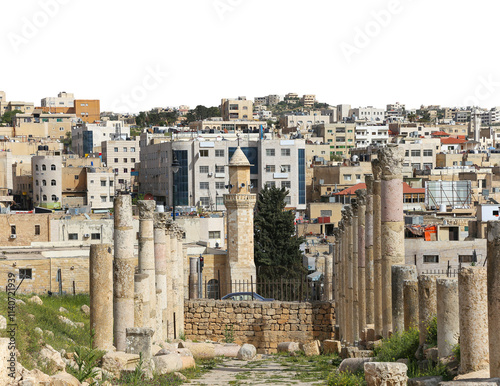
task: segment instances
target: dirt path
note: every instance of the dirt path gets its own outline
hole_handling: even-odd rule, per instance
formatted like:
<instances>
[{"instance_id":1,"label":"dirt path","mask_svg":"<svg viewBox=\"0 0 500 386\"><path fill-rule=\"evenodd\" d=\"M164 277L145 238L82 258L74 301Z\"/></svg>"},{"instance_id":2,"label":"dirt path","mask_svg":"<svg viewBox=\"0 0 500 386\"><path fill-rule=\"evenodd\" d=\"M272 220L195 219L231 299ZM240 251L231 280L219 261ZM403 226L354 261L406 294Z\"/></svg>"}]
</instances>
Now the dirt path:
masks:
<instances>
[{"instance_id":1,"label":"dirt path","mask_svg":"<svg viewBox=\"0 0 500 386\"><path fill-rule=\"evenodd\" d=\"M280 363L275 357L263 355L262 358L254 361L226 360L215 368L196 380L191 380L190 385L251 385L255 386L264 385L303 385L307 386L318 385L325 385L327 382L320 380L314 380L314 375L308 374L309 366L298 365L292 366Z\"/></svg>"}]
</instances>

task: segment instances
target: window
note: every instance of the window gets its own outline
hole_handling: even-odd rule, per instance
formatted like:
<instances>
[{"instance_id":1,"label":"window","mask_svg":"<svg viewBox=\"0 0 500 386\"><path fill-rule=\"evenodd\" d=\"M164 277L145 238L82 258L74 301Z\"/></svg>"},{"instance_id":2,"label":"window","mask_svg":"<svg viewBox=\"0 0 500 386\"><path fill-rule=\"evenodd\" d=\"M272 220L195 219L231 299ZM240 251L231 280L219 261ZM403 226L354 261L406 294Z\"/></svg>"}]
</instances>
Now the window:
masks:
<instances>
[{"instance_id":1,"label":"window","mask_svg":"<svg viewBox=\"0 0 500 386\"><path fill-rule=\"evenodd\" d=\"M200 182L200 189L204 190L208 190L209 188L209 182Z\"/></svg>"},{"instance_id":2,"label":"window","mask_svg":"<svg viewBox=\"0 0 500 386\"><path fill-rule=\"evenodd\" d=\"M356 180L360 180L361 179L361 175L360 174L356 174Z\"/></svg>"},{"instance_id":3,"label":"window","mask_svg":"<svg viewBox=\"0 0 500 386\"><path fill-rule=\"evenodd\" d=\"M222 165L216 165L215 170L216 173L224 173L225 171L225 167Z\"/></svg>"},{"instance_id":4,"label":"window","mask_svg":"<svg viewBox=\"0 0 500 386\"><path fill-rule=\"evenodd\" d=\"M124 173L128 173L128 169L126 168L124 168Z\"/></svg>"},{"instance_id":5,"label":"window","mask_svg":"<svg viewBox=\"0 0 500 386\"><path fill-rule=\"evenodd\" d=\"M217 206L222 205L224 205L224 201L223 197L218 196L217 198L216 196L216 202Z\"/></svg>"},{"instance_id":6,"label":"window","mask_svg":"<svg viewBox=\"0 0 500 386\"><path fill-rule=\"evenodd\" d=\"M204 174L208 174L209 172L209 166L200 166L199 169L200 173Z\"/></svg>"},{"instance_id":7,"label":"window","mask_svg":"<svg viewBox=\"0 0 500 386\"><path fill-rule=\"evenodd\" d=\"M413 163L411 164L412 168L412 169L419 170L420 170L420 164L418 163Z\"/></svg>"},{"instance_id":8,"label":"window","mask_svg":"<svg viewBox=\"0 0 500 386\"><path fill-rule=\"evenodd\" d=\"M91 235L91 239L94 240L100 240L100 233L92 233Z\"/></svg>"},{"instance_id":9,"label":"window","mask_svg":"<svg viewBox=\"0 0 500 386\"><path fill-rule=\"evenodd\" d=\"M75 180L78 180L79 178L78 174L77 176L76 174L74 177Z\"/></svg>"},{"instance_id":10,"label":"window","mask_svg":"<svg viewBox=\"0 0 500 386\"><path fill-rule=\"evenodd\" d=\"M35 180L35 186L39 186L39 181L37 180Z\"/></svg>"},{"instance_id":11,"label":"window","mask_svg":"<svg viewBox=\"0 0 500 386\"><path fill-rule=\"evenodd\" d=\"M42 171L45 171L46 170L46 166L44 163L42 166Z\"/></svg>"},{"instance_id":12,"label":"window","mask_svg":"<svg viewBox=\"0 0 500 386\"><path fill-rule=\"evenodd\" d=\"M35 170L38 171L39 171L39 166L37 165L35 165Z\"/></svg>"},{"instance_id":13,"label":"window","mask_svg":"<svg viewBox=\"0 0 500 386\"><path fill-rule=\"evenodd\" d=\"M225 183L223 182L216 182L215 185L216 189L224 189L225 187Z\"/></svg>"},{"instance_id":14,"label":"window","mask_svg":"<svg viewBox=\"0 0 500 386\"><path fill-rule=\"evenodd\" d=\"M12 235L16 235L16 225L11 225L11 233Z\"/></svg>"},{"instance_id":15,"label":"window","mask_svg":"<svg viewBox=\"0 0 500 386\"><path fill-rule=\"evenodd\" d=\"M118 147L114 147L114 152L118 152Z\"/></svg>"},{"instance_id":16,"label":"window","mask_svg":"<svg viewBox=\"0 0 500 386\"><path fill-rule=\"evenodd\" d=\"M123 147L123 152L127 152L128 149L125 147Z\"/></svg>"},{"instance_id":17,"label":"window","mask_svg":"<svg viewBox=\"0 0 500 386\"><path fill-rule=\"evenodd\" d=\"M220 239L220 235L221 235L220 231L209 231L209 239Z\"/></svg>"},{"instance_id":18,"label":"window","mask_svg":"<svg viewBox=\"0 0 500 386\"><path fill-rule=\"evenodd\" d=\"M282 181L281 183L281 187L284 188L290 189L291 187L291 182L289 181Z\"/></svg>"},{"instance_id":19,"label":"window","mask_svg":"<svg viewBox=\"0 0 500 386\"><path fill-rule=\"evenodd\" d=\"M42 180L42 186L46 186L46 180Z\"/></svg>"},{"instance_id":20,"label":"window","mask_svg":"<svg viewBox=\"0 0 500 386\"><path fill-rule=\"evenodd\" d=\"M215 156L218 157L224 157L224 150L222 149L216 149L215 152Z\"/></svg>"},{"instance_id":21,"label":"window","mask_svg":"<svg viewBox=\"0 0 500 386\"><path fill-rule=\"evenodd\" d=\"M113 180L110 180L109 182L109 186L112 187L113 185Z\"/></svg>"},{"instance_id":22,"label":"window","mask_svg":"<svg viewBox=\"0 0 500 386\"><path fill-rule=\"evenodd\" d=\"M275 149L266 149L266 156L275 156Z\"/></svg>"},{"instance_id":23,"label":"window","mask_svg":"<svg viewBox=\"0 0 500 386\"><path fill-rule=\"evenodd\" d=\"M275 165L266 165L266 172L273 172L274 174L275 170Z\"/></svg>"},{"instance_id":24,"label":"window","mask_svg":"<svg viewBox=\"0 0 500 386\"><path fill-rule=\"evenodd\" d=\"M56 169L56 165L52 164L51 166L51 170L55 171Z\"/></svg>"},{"instance_id":25,"label":"window","mask_svg":"<svg viewBox=\"0 0 500 386\"><path fill-rule=\"evenodd\" d=\"M411 155L412 157L419 156L421 155L421 151L419 150L411 150Z\"/></svg>"},{"instance_id":26,"label":"window","mask_svg":"<svg viewBox=\"0 0 500 386\"><path fill-rule=\"evenodd\" d=\"M332 215L332 210L321 210L320 212L320 216L323 217L331 217Z\"/></svg>"},{"instance_id":27,"label":"window","mask_svg":"<svg viewBox=\"0 0 500 386\"><path fill-rule=\"evenodd\" d=\"M268 188L275 187L276 185L275 181L267 181L265 184Z\"/></svg>"},{"instance_id":28,"label":"window","mask_svg":"<svg viewBox=\"0 0 500 386\"><path fill-rule=\"evenodd\" d=\"M281 172L284 173L289 173L291 170L291 166L289 165L281 165Z\"/></svg>"},{"instance_id":29,"label":"window","mask_svg":"<svg viewBox=\"0 0 500 386\"><path fill-rule=\"evenodd\" d=\"M405 157L408 157L409 155L409 150L405 150Z\"/></svg>"},{"instance_id":30,"label":"window","mask_svg":"<svg viewBox=\"0 0 500 386\"><path fill-rule=\"evenodd\" d=\"M131 147L130 150L130 152L135 152L136 151L135 147Z\"/></svg>"},{"instance_id":31,"label":"window","mask_svg":"<svg viewBox=\"0 0 500 386\"><path fill-rule=\"evenodd\" d=\"M101 180L100 183L101 181L101 186L104 187L106 186L106 180Z\"/></svg>"},{"instance_id":32,"label":"window","mask_svg":"<svg viewBox=\"0 0 500 386\"><path fill-rule=\"evenodd\" d=\"M459 255L459 263L472 263L473 261L473 255Z\"/></svg>"},{"instance_id":33,"label":"window","mask_svg":"<svg viewBox=\"0 0 500 386\"><path fill-rule=\"evenodd\" d=\"M200 197L200 201L202 206L209 206L210 201L209 198L210 197Z\"/></svg>"},{"instance_id":34,"label":"window","mask_svg":"<svg viewBox=\"0 0 500 386\"><path fill-rule=\"evenodd\" d=\"M344 180L347 181L351 181L352 179L352 175L350 174L344 174Z\"/></svg>"},{"instance_id":35,"label":"window","mask_svg":"<svg viewBox=\"0 0 500 386\"><path fill-rule=\"evenodd\" d=\"M71 240L78 240L78 234L76 233L69 233L68 235L68 239Z\"/></svg>"},{"instance_id":36,"label":"window","mask_svg":"<svg viewBox=\"0 0 500 386\"><path fill-rule=\"evenodd\" d=\"M40 235L40 225L35 225L35 235Z\"/></svg>"},{"instance_id":37,"label":"window","mask_svg":"<svg viewBox=\"0 0 500 386\"><path fill-rule=\"evenodd\" d=\"M51 195L51 198L52 202L57 202L57 196L55 195Z\"/></svg>"},{"instance_id":38,"label":"window","mask_svg":"<svg viewBox=\"0 0 500 386\"><path fill-rule=\"evenodd\" d=\"M52 179L51 182L51 186L56 186L56 180Z\"/></svg>"},{"instance_id":39,"label":"window","mask_svg":"<svg viewBox=\"0 0 500 386\"><path fill-rule=\"evenodd\" d=\"M135 158L131 158L131 162L134 163L136 162L136 159Z\"/></svg>"},{"instance_id":40,"label":"window","mask_svg":"<svg viewBox=\"0 0 500 386\"><path fill-rule=\"evenodd\" d=\"M423 169L426 170L431 170L433 168L433 164L431 163L423 163Z\"/></svg>"},{"instance_id":41,"label":"window","mask_svg":"<svg viewBox=\"0 0 500 386\"><path fill-rule=\"evenodd\" d=\"M291 205L291 196L286 196L284 202L285 200L285 204L287 205Z\"/></svg>"},{"instance_id":42,"label":"window","mask_svg":"<svg viewBox=\"0 0 500 386\"><path fill-rule=\"evenodd\" d=\"M19 279L32 279L32 269L30 268L20 268L19 271Z\"/></svg>"},{"instance_id":43,"label":"window","mask_svg":"<svg viewBox=\"0 0 500 386\"><path fill-rule=\"evenodd\" d=\"M114 162L117 163L119 162L119 159L118 158L114 158Z\"/></svg>"},{"instance_id":44,"label":"window","mask_svg":"<svg viewBox=\"0 0 500 386\"><path fill-rule=\"evenodd\" d=\"M281 156L290 156L290 149L286 148L287 149L281 149Z\"/></svg>"},{"instance_id":45,"label":"window","mask_svg":"<svg viewBox=\"0 0 500 386\"><path fill-rule=\"evenodd\" d=\"M423 262L426 263L439 263L439 255L423 255Z\"/></svg>"},{"instance_id":46,"label":"window","mask_svg":"<svg viewBox=\"0 0 500 386\"><path fill-rule=\"evenodd\" d=\"M126 158L124 158L123 161L125 163L127 163L128 159Z\"/></svg>"},{"instance_id":47,"label":"window","mask_svg":"<svg viewBox=\"0 0 500 386\"><path fill-rule=\"evenodd\" d=\"M423 152L423 156L432 156L432 149L424 149Z\"/></svg>"},{"instance_id":48,"label":"window","mask_svg":"<svg viewBox=\"0 0 500 386\"><path fill-rule=\"evenodd\" d=\"M204 150L200 150L199 155L200 153L200 157L209 157L209 153L208 149L202 149Z\"/></svg>"}]
</instances>

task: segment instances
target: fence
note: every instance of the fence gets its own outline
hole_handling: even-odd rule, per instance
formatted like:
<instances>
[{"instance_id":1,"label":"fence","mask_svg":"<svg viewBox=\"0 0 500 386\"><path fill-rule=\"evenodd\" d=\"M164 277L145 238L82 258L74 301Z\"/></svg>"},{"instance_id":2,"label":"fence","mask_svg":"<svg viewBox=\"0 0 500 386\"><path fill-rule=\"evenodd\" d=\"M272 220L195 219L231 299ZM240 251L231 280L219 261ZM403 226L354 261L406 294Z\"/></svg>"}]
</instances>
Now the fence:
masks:
<instances>
[{"instance_id":1,"label":"fence","mask_svg":"<svg viewBox=\"0 0 500 386\"><path fill-rule=\"evenodd\" d=\"M267 299L271 299L279 301L288 301L305 302L318 301L323 299L325 287L323 279L315 280L311 280L306 276L296 279L287 279L281 278L278 280L254 280L253 276L250 280L235 281L227 282L214 279L209 280L205 279L201 286L198 287L201 294L200 298L220 299L227 294L241 292L246 292L250 294L238 296L235 300L252 300L252 292L255 299L259 295Z\"/></svg>"},{"instance_id":2,"label":"fence","mask_svg":"<svg viewBox=\"0 0 500 386\"><path fill-rule=\"evenodd\" d=\"M435 270L430 270L422 271L421 274L436 275L443 275L449 277L457 277L458 275L459 270L457 269L433 269Z\"/></svg>"}]
</instances>

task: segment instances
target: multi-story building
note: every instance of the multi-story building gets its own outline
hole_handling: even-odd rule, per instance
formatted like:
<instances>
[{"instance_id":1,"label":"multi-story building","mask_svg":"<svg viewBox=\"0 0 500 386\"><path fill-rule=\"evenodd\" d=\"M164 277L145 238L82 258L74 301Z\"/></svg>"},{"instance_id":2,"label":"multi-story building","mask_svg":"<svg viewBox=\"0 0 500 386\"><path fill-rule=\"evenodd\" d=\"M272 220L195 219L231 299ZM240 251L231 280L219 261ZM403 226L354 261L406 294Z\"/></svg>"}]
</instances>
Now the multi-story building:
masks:
<instances>
[{"instance_id":1,"label":"multi-story building","mask_svg":"<svg viewBox=\"0 0 500 386\"><path fill-rule=\"evenodd\" d=\"M232 120L248 120L252 119L253 113L253 102L250 100L246 100L246 97L238 97L238 99L221 99L221 113L223 120L229 121Z\"/></svg>"},{"instance_id":2,"label":"multi-story building","mask_svg":"<svg viewBox=\"0 0 500 386\"><path fill-rule=\"evenodd\" d=\"M0 91L0 116L9 111L19 110L23 113L27 113L31 114L34 110L34 103L30 102L10 101L7 100L6 94L4 91Z\"/></svg>"},{"instance_id":3,"label":"multi-story building","mask_svg":"<svg viewBox=\"0 0 500 386\"><path fill-rule=\"evenodd\" d=\"M304 107L313 107L316 101L316 99L315 95L311 94L306 94L302 96L301 101Z\"/></svg>"},{"instance_id":4,"label":"multi-story building","mask_svg":"<svg viewBox=\"0 0 500 386\"><path fill-rule=\"evenodd\" d=\"M482 125L492 125L492 124L500 122L500 107L497 106L492 108L488 111L483 111L481 114L481 121Z\"/></svg>"},{"instance_id":5,"label":"multi-story building","mask_svg":"<svg viewBox=\"0 0 500 386\"><path fill-rule=\"evenodd\" d=\"M71 134L71 127L77 121L77 117L73 114L44 114L40 109L36 109L31 113L16 114L15 119L14 136L18 137L33 138L43 138L62 139L66 138L67 133Z\"/></svg>"},{"instance_id":6,"label":"multi-story building","mask_svg":"<svg viewBox=\"0 0 500 386\"><path fill-rule=\"evenodd\" d=\"M111 168L115 175L115 190L122 190L126 191L133 190L136 175L138 174L136 165L140 160L140 153L139 138L134 139L128 138L125 140L110 140L102 142L102 160L105 166Z\"/></svg>"},{"instance_id":7,"label":"multi-story building","mask_svg":"<svg viewBox=\"0 0 500 386\"><path fill-rule=\"evenodd\" d=\"M386 108L385 119L391 122L396 121L400 121L404 120L405 116L405 105L398 102L394 103L396 104L388 104Z\"/></svg>"},{"instance_id":8,"label":"multi-story building","mask_svg":"<svg viewBox=\"0 0 500 386\"><path fill-rule=\"evenodd\" d=\"M172 206L174 194L176 206L199 206L213 210L224 210L223 196L227 191L229 180L227 165L238 145L237 140L215 141L194 139L190 140L168 141L164 139L154 138L145 133L141 135L141 158L139 178L139 192L146 194L150 193L160 202L166 203L167 206ZM239 141L239 145L251 163L251 190L254 194L266 185L286 188L290 191L287 200L287 207L293 207L301 210L305 210L305 140L249 140L243 137ZM174 154L181 167L173 174L172 163Z\"/></svg>"},{"instance_id":9,"label":"multi-story building","mask_svg":"<svg viewBox=\"0 0 500 386\"><path fill-rule=\"evenodd\" d=\"M363 147L371 145L380 146L386 145L389 141L389 129L387 125L382 126L370 125L356 125L355 133L356 141L356 147Z\"/></svg>"},{"instance_id":10,"label":"multi-story building","mask_svg":"<svg viewBox=\"0 0 500 386\"><path fill-rule=\"evenodd\" d=\"M350 118L350 115L351 105L347 104L341 104L337 105L337 121L342 122Z\"/></svg>"},{"instance_id":11,"label":"multi-story building","mask_svg":"<svg viewBox=\"0 0 500 386\"><path fill-rule=\"evenodd\" d=\"M101 145L103 141L125 139L130 137L130 127L122 122L124 121L107 121L96 124L92 124L84 122L77 123L73 125L71 133L72 135L72 151L82 157L95 152L101 152Z\"/></svg>"},{"instance_id":12,"label":"multi-story building","mask_svg":"<svg viewBox=\"0 0 500 386\"><path fill-rule=\"evenodd\" d=\"M284 100L287 104L295 104L300 102L300 100L298 94L294 93L289 93L285 95Z\"/></svg>"},{"instance_id":13,"label":"multi-story building","mask_svg":"<svg viewBox=\"0 0 500 386\"><path fill-rule=\"evenodd\" d=\"M191 122L189 125L190 130L211 133L234 133L238 132L242 133L251 132L259 132L261 124L265 130L267 127L267 121L249 120L223 120L222 118L214 117L215 118L210 118L200 121Z\"/></svg>"},{"instance_id":14,"label":"multi-story building","mask_svg":"<svg viewBox=\"0 0 500 386\"><path fill-rule=\"evenodd\" d=\"M31 162L32 166L33 186L34 205L52 209L61 208L62 196L62 157L59 155L53 155L48 154L44 155L33 156Z\"/></svg>"},{"instance_id":15,"label":"multi-story building","mask_svg":"<svg viewBox=\"0 0 500 386\"><path fill-rule=\"evenodd\" d=\"M334 122L334 117L327 115L323 115L318 111L312 111L307 114L303 113L292 114L288 114L280 117L280 124L281 128L297 128L298 131L308 131L312 129L314 125L323 124L328 124Z\"/></svg>"},{"instance_id":16,"label":"multi-story building","mask_svg":"<svg viewBox=\"0 0 500 386\"><path fill-rule=\"evenodd\" d=\"M383 123L385 116L385 111L382 109L375 108L371 106L367 106L369 107L357 108L351 109L349 114L354 120L370 122L376 122Z\"/></svg>"},{"instance_id":17,"label":"multi-story building","mask_svg":"<svg viewBox=\"0 0 500 386\"><path fill-rule=\"evenodd\" d=\"M330 143L330 155L344 156L349 154L349 150L355 147L355 136L356 126L352 123L326 123L313 126L313 130L316 136L322 138L324 143Z\"/></svg>"},{"instance_id":18,"label":"multi-story building","mask_svg":"<svg viewBox=\"0 0 500 386\"><path fill-rule=\"evenodd\" d=\"M60 107L58 108L67 107L74 107L75 98L73 93L60 92L57 97L47 97L42 99L41 102L41 107L55 107L53 108Z\"/></svg>"},{"instance_id":19,"label":"multi-story building","mask_svg":"<svg viewBox=\"0 0 500 386\"><path fill-rule=\"evenodd\" d=\"M254 105L257 106L263 105L268 106L273 106L277 104L281 101L281 97L280 96L275 94L276 95L270 95L262 97L255 97L254 100Z\"/></svg>"},{"instance_id":20,"label":"multi-story building","mask_svg":"<svg viewBox=\"0 0 500 386\"><path fill-rule=\"evenodd\" d=\"M95 122L100 120L100 101L98 100L79 99L75 99L74 104L75 115L84 122L91 123Z\"/></svg>"}]
</instances>

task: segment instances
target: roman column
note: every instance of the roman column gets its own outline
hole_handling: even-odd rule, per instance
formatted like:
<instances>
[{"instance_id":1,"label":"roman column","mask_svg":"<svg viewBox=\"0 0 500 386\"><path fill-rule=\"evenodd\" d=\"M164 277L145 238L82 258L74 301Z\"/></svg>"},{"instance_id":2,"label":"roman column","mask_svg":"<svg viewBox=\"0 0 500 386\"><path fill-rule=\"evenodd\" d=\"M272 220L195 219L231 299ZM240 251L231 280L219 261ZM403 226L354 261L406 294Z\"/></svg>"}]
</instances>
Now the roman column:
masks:
<instances>
[{"instance_id":1,"label":"roman column","mask_svg":"<svg viewBox=\"0 0 500 386\"><path fill-rule=\"evenodd\" d=\"M437 307L436 284L435 275L430 275L422 274L418 276L418 290L419 312L419 342L422 347L427 339L427 329L432 318L437 315Z\"/></svg>"},{"instance_id":2,"label":"roman column","mask_svg":"<svg viewBox=\"0 0 500 386\"><path fill-rule=\"evenodd\" d=\"M419 312L418 289L418 280L406 280L403 282L404 302L404 326L405 330L409 330L411 328L418 328L419 324Z\"/></svg>"},{"instance_id":3,"label":"roman column","mask_svg":"<svg viewBox=\"0 0 500 386\"><path fill-rule=\"evenodd\" d=\"M126 328L130 327L134 327L134 274L135 270L134 249L134 241L135 237L133 229L132 218L132 204L130 195L117 195L114 200L114 243L113 286L114 342L117 351L125 351L126 347Z\"/></svg>"},{"instance_id":4,"label":"roman column","mask_svg":"<svg viewBox=\"0 0 500 386\"><path fill-rule=\"evenodd\" d=\"M458 342L459 330L459 315L458 292L458 283L457 279L451 278L436 278L437 300L437 333L438 353L440 358L452 355L452 350Z\"/></svg>"},{"instance_id":5,"label":"roman column","mask_svg":"<svg viewBox=\"0 0 500 386\"><path fill-rule=\"evenodd\" d=\"M366 298L366 278L365 274L366 260L365 252L366 252L365 246L366 244L365 240L366 234L365 226L366 204L366 190L362 189L356 191L358 207L358 230L357 234L358 252L358 320L358 331L360 332L367 327Z\"/></svg>"},{"instance_id":6,"label":"roman column","mask_svg":"<svg viewBox=\"0 0 500 386\"><path fill-rule=\"evenodd\" d=\"M497 343L500 342L500 223L497 221L489 221L487 225L487 257L488 261L487 266L488 308L489 338L490 377L500 377L500 345Z\"/></svg>"},{"instance_id":7,"label":"roman column","mask_svg":"<svg viewBox=\"0 0 500 386\"><path fill-rule=\"evenodd\" d=\"M365 294L366 302L366 324L374 324L374 273L373 250L373 176L368 174L365 178L367 190L366 198L365 221L365 284L366 296Z\"/></svg>"},{"instance_id":8,"label":"roman column","mask_svg":"<svg viewBox=\"0 0 500 386\"><path fill-rule=\"evenodd\" d=\"M112 349L113 345L113 315L109 313L113 308L113 261L112 248L111 244L92 244L90 247L89 268L90 308L90 329L95 333L91 347L107 351Z\"/></svg>"},{"instance_id":9,"label":"roman column","mask_svg":"<svg viewBox=\"0 0 500 386\"><path fill-rule=\"evenodd\" d=\"M380 179L381 173L381 169L379 159L372 160L373 182L373 250L374 282L374 322L375 334L377 338L382 336L383 329L382 316L382 287L381 246L381 183Z\"/></svg>"},{"instance_id":10,"label":"roman column","mask_svg":"<svg viewBox=\"0 0 500 386\"><path fill-rule=\"evenodd\" d=\"M416 265L392 265L392 318L393 332L404 332L404 280L416 280L417 276Z\"/></svg>"},{"instance_id":11,"label":"roman column","mask_svg":"<svg viewBox=\"0 0 500 386\"><path fill-rule=\"evenodd\" d=\"M386 147L379 149L378 153L381 169L381 230L382 252L382 299L383 337L387 339L392 328L392 289L391 270L392 264L405 264L404 245L403 191L402 174L402 164L404 157L404 151L401 147L388 145Z\"/></svg>"},{"instance_id":12,"label":"roman column","mask_svg":"<svg viewBox=\"0 0 500 386\"><path fill-rule=\"evenodd\" d=\"M358 282L359 284L358 275L358 213L359 207L357 199L352 199L351 203L353 210L353 218L351 227L352 231L352 237L351 241L352 245L352 271L353 305L353 317L352 321L353 325L353 337L355 345L360 339L359 320L359 293Z\"/></svg>"},{"instance_id":13,"label":"roman column","mask_svg":"<svg viewBox=\"0 0 500 386\"><path fill-rule=\"evenodd\" d=\"M157 304L156 317L156 327L155 327L157 339L159 341L165 341L167 337L166 334L166 319L167 297L167 242L166 229L167 213L155 213L154 218L154 253L155 261L156 283L156 289L161 291Z\"/></svg>"}]
</instances>

